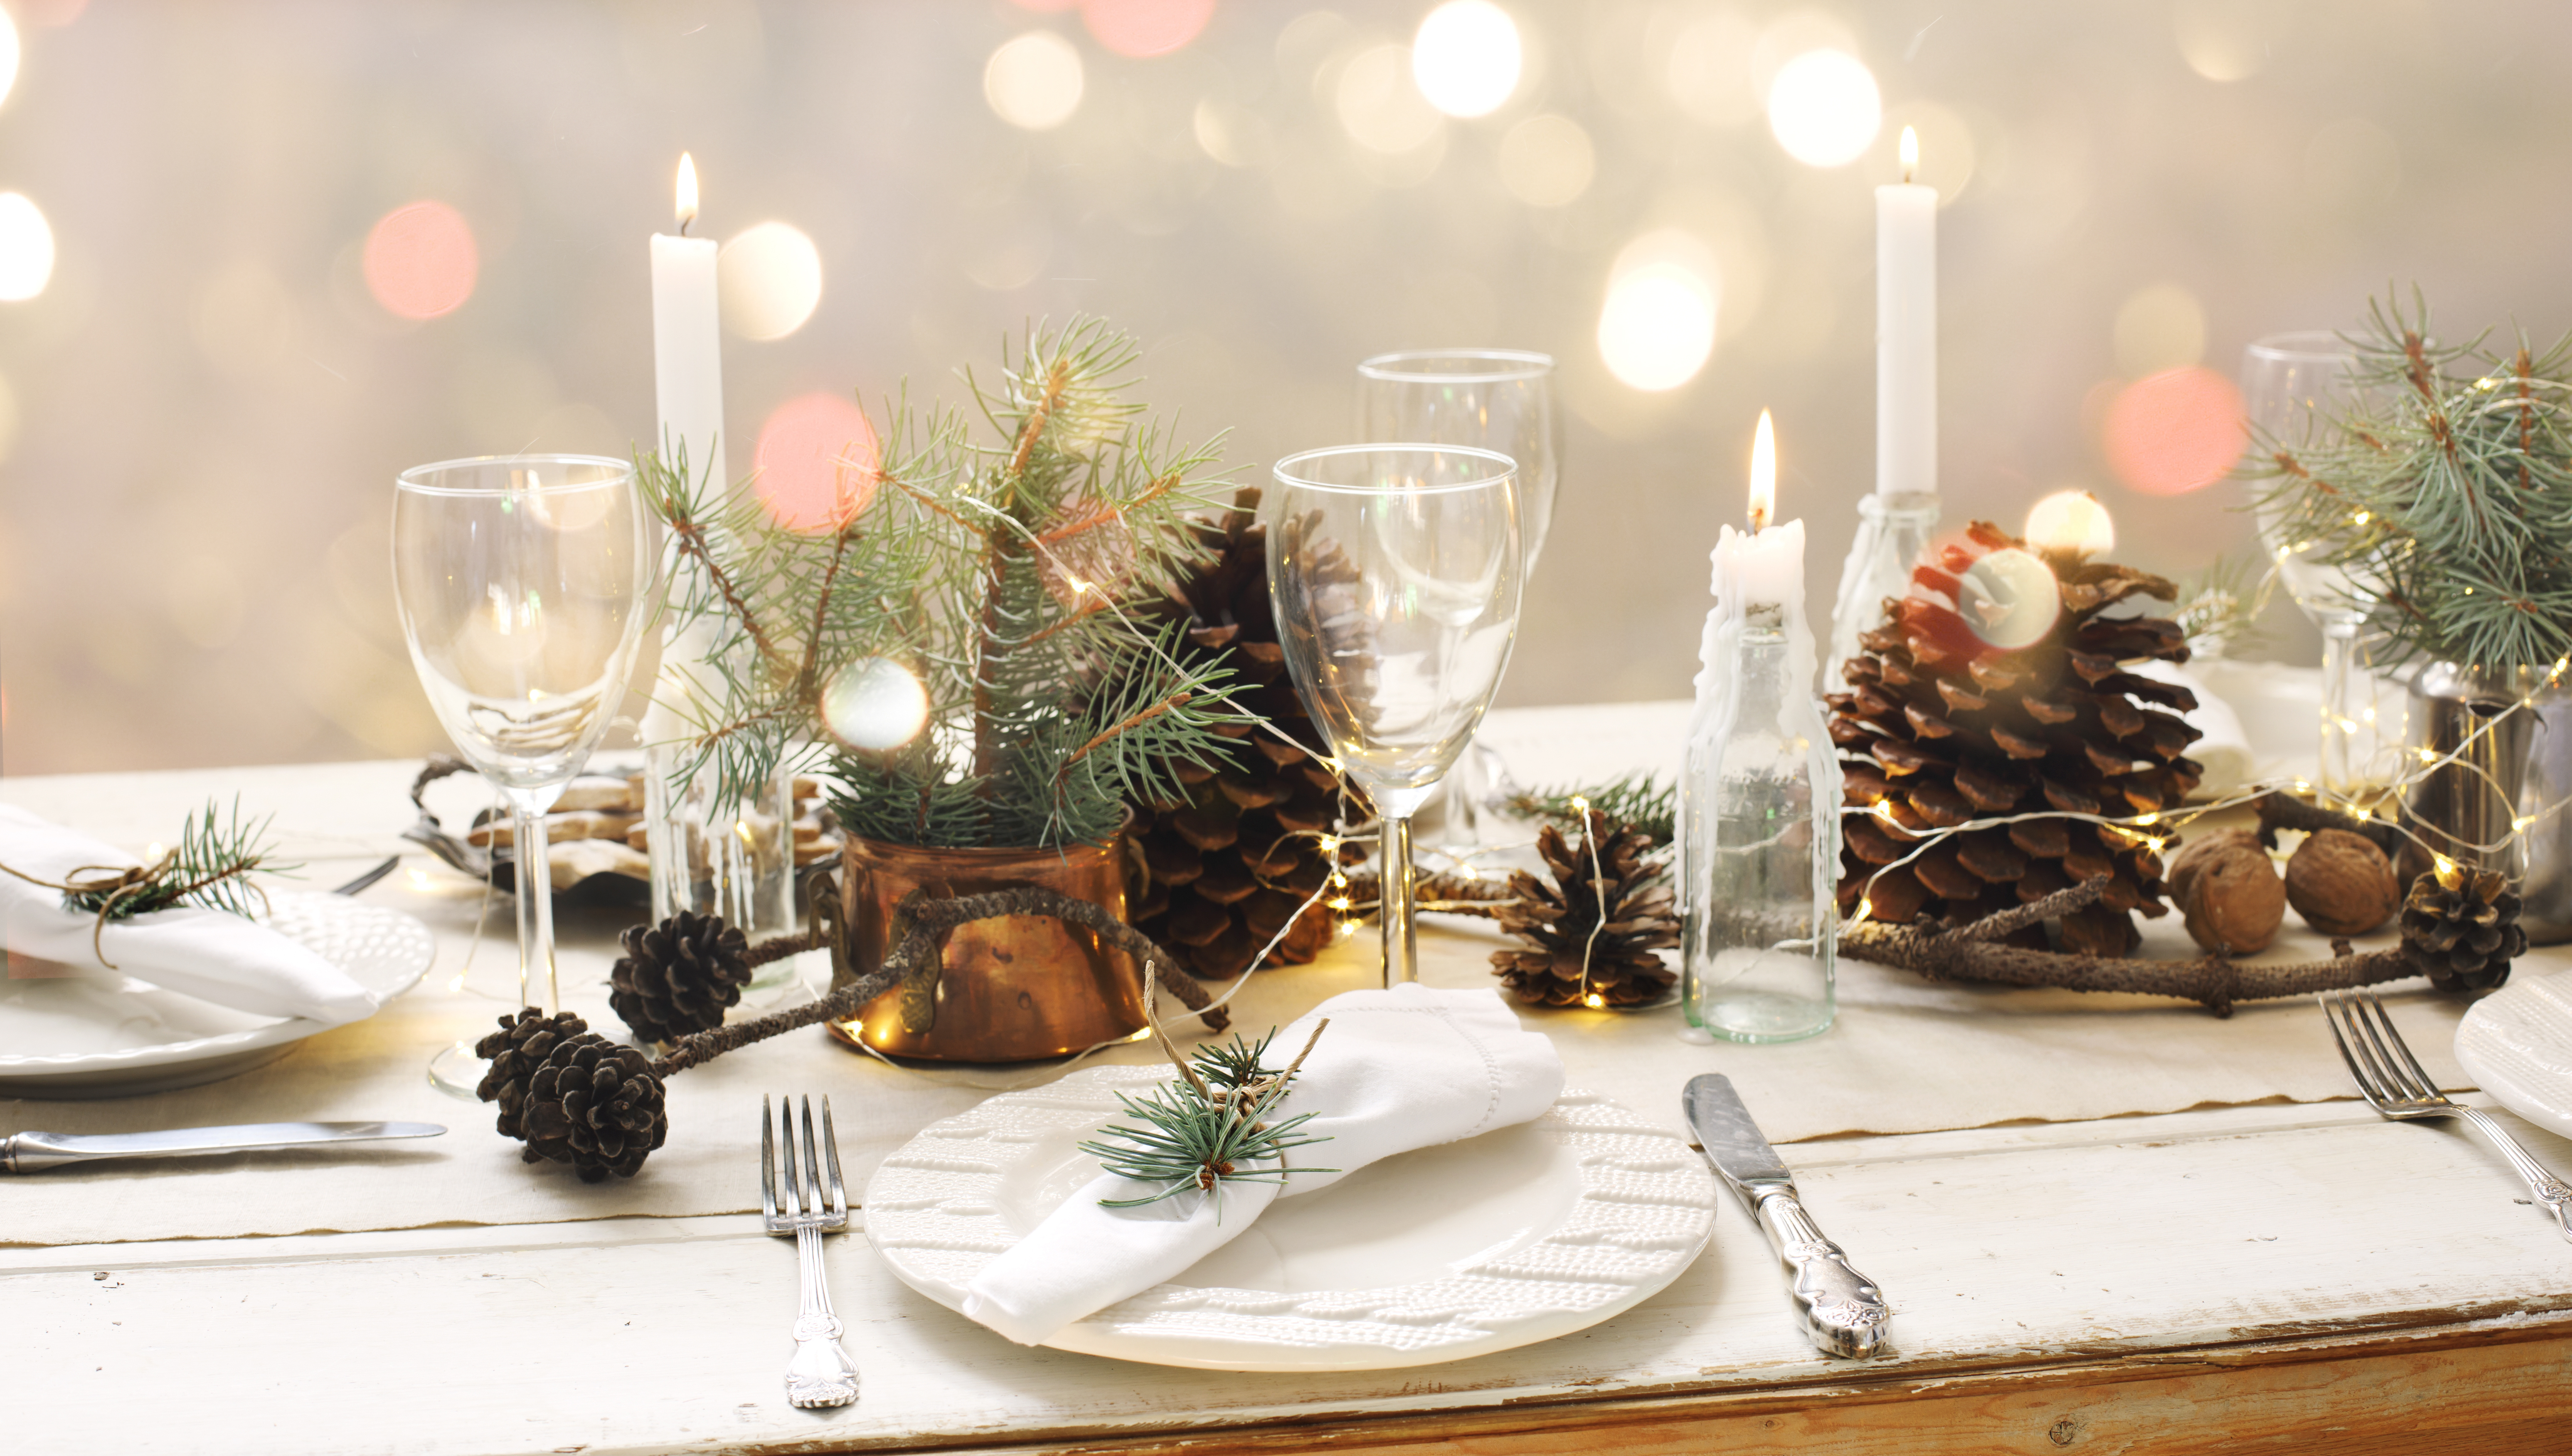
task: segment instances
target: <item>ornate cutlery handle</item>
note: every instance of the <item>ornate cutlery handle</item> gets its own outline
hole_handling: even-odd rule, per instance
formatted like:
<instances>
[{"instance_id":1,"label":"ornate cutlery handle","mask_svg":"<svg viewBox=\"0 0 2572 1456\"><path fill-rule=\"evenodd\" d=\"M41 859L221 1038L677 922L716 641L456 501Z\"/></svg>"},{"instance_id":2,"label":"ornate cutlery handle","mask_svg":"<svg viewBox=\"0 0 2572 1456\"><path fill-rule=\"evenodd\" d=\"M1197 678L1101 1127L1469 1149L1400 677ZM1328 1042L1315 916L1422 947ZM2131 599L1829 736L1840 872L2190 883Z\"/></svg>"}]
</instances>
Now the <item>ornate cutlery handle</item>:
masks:
<instances>
[{"instance_id":1,"label":"ornate cutlery handle","mask_svg":"<svg viewBox=\"0 0 2572 1456\"><path fill-rule=\"evenodd\" d=\"M785 1378L791 1405L806 1409L852 1404L858 1397L859 1376L855 1363L839 1342L843 1327L833 1311L824 1274L820 1229L809 1225L797 1228L796 1238L801 1284L799 1313L793 1333L798 1344Z\"/></svg>"},{"instance_id":2,"label":"ornate cutlery handle","mask_svg":"<svg viewBox=\"0 0 2572 1456\"><path fill-rule=\"evenodd\" d=\"M1793 1273L1792 1293L1807 1334L1824 1351L1849 1358L1864 1358L1880 1352L1887 1342L1890 1310L1873 1281L1852 1268L1842 1250L1821 1231L1790 1189L1764 1191L1756 1207L1757 1217L1777 1253Z\"/></svg>"},{"instance_id":3,"label":"ornate cutlery handle","mask_svg":"<svg viewBox=\"0 0 2572 1456\"><path fill-rule=\"evenodd\" d=\"M2556 1218L2566 1240L2572 1240L2572 1188L2545 1169L2500 1123L2478 1108L2458 1104L2458 1112L2486 1135L2527 1184L2539 1205Z\"/></svg>"}]
</instances>

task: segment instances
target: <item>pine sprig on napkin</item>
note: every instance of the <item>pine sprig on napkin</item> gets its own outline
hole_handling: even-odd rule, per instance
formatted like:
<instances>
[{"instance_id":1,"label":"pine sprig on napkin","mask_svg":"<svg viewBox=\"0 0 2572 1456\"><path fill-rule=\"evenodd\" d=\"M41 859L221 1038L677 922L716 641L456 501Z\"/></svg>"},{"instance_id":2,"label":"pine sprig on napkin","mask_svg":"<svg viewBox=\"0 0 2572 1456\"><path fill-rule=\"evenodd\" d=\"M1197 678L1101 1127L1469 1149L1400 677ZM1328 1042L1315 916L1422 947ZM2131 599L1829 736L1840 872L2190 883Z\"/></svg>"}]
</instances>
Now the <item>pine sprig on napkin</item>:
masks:
<instances>
[{"instance_id":1,"label":"pine sprig on napkin","mask_svg":"<svg viewBox=\"0 0 2572 1456\"><path fill-rule=\"evenodd\" d=\"M1199 1048L1190 1060L1171 1057L1182 1078L1139 1098L1119 1092L1118 1102L1144 1127L1110 1126L1103 1132L1124 1142L1082 1141L1079 1148L1098 1157L1107 1172L1160 1187L1157 1193L1129 1199L1100 1199L1101 1206L1119 1208L1149 1205L1190 1189L1218 1195L1223 1184L1233 1181L1283 1182L1290 1172L1338 1169L1288 1167L1283 1158L1290 1149L1331 1139L1293 1134L1312 1114L1302 1113L1273 1123L1264 1119L1286 1093L1298 1070L1329 1022L1325 1019L1293 1062L1281 1072L1264 1066L1263 1058L1275 1032L1251 1045L1237 1034L1227 1046Z\"/></svg>"}]
</instances>

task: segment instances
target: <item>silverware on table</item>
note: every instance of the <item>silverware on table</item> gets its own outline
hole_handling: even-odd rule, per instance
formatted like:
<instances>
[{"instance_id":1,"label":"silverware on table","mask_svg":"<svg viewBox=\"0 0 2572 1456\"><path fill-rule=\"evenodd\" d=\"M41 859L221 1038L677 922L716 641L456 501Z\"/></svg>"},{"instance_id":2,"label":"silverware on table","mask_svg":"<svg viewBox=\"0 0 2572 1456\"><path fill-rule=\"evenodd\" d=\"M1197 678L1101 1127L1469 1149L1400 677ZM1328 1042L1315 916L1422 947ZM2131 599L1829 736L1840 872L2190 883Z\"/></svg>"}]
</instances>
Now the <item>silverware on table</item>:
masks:
<instances>
[{"instance_id":1,"label":"silverware on table","mask_svg":"<svg viewBox=\"0 0 2572 1456\"><path fill-rule=\"evenodd\" d=\"M440 1124L400 1121L346 1121L338 1122L288 1122L165 1129L127 1133L69 1134L29 1129L0 1140L0 1172L31 1172L70 1163L119 1158L138 1158L245 1151L332 1143L425 1137L443 1134L447 1129Z\"/></svg>"},{"instance_id":2,"label":"silverware on table","mask_svg":"<svg viewBox=\"0 0 2572 1456\"><path fill-rule=\"evenodd\" d=\"M1823 1353L1862 1359L1885 1350L1891 1311L1874 1282L1852 1268L1840 1247L1824 1235L1800 1202L1791 1175L1724 1076L1708 1074L1691 1079L1682 1094L1685 1119L1717 1171L1744 1203L1789 1271L1790 1287L1805 1333Z\"/></svg>"},{"instance_id":3,"label":"silverware on table","mask_svg":"<svg viewBox=\"0 0 2572 1456\"><path fill-rule=\"evenodd\" d=\"M398 867L400 856L396 854L386 858L369 869L345 883L334 888L330 893L338 895L352 897L382 880Z\"/></svg>"},{"instance_id":4,"label":"silverware on table","mask_svg":"<svg viewBox=\"0 0 2572 1456\"><path fill-rule=\"evenodd\" d=\"M811 1097L802 1098L800 1166L797 1155L798 1123L793 1096L773 1119L768 1096L763 1097L762 1154L762 1201L767 1233L795 1236L801 1277L800 1308L793 1335L798 1344L785 1378L791 1405L812 1408L848 1405L858 1398L859 1372L839 1341L844 1327L833 1311L824 1269L821 1236L848 1228L847 1204L827 1094L823 1099L819 1146L827 1155L827 1164L818 1155ZM777 1143L784 1141L782 1194ZM826 1164L829 1202L825 1205L822 1173Z\"/></svg>"},{"instance_id":5,"label":"silverware on table","mask_svg":"<svg viewBox=\"0 0 2572 1456\"><path fill-rule=\"evenodd\" d=\"M2408 1048L2378 997L2369 991L2322 992L2318 999L2339 1051L2363 1098L2381 1115L2394 1120L2461 1116L2485 1134L2527 1184L2539 1204L2555 1218L2565 1238L2572 1239L2572 1187L2549 1172L2494 1119L2482 1110L2454 1101L2437 1089Z\"/></svg>"}]
</instances>

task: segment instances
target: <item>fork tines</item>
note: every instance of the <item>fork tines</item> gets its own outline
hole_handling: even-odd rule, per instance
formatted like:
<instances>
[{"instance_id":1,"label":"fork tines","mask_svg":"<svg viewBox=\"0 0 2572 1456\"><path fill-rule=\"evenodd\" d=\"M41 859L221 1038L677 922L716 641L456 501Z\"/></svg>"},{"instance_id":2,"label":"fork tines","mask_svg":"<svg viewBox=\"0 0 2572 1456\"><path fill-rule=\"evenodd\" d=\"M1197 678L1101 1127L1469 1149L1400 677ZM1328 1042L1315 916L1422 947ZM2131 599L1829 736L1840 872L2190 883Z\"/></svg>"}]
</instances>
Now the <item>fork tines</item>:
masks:
<instances>
[{"instance_id":1,"label":"fork tines","mask_svg":"<svg viewBox=\"0 0 2572 1456\"><path fill-rule=\"evenodd\" d=\"M2407 1047L2379 998L2369 991L2333 991L2318 997L2339 1051L2363 1098L2380 1113L2403 1106L2433 1106L2449 1102Z\"/></svg>"},{"instance_id":2,"label":"fork tines","mask_svg":"<svg viewBox=\"0 0 2572 1456\"><path fill-rule=\"evenodd\" d=\"M820 1127L816 1130L812 1097L785 1096L772 1116L772 1099L764 1094L762 1118L762 1209L772 1232L789 1232L800 1222L831 1229L847 1226L847 1202L828 1094L822 1100ZM781 1185L779 1147L783 1143L783 1179ZM796 1115L799 1099L803 1114Z\"/></svg>"}]
</instances>

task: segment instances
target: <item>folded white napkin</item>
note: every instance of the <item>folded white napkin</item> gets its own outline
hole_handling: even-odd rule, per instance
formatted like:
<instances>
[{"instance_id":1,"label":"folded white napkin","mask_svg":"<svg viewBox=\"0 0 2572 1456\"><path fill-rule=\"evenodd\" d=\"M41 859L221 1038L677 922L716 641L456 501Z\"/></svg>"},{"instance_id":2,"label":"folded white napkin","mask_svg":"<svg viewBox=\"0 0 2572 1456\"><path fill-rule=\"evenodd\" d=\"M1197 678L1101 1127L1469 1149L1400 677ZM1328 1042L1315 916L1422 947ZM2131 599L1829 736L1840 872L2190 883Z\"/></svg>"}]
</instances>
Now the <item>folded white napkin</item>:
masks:
<instances>
[{"instance_id":1,"label":"folded white napkin","mask_svg":"<svg viewBox=\"0 0 2572 1456\"><path fill-rule=\"evenodd\" d=\"M1288 1163L1337 1171L1291 1172L1283 1183L1234 1181L1223 1189L1219 1214L1214 1197L1188 1192L1137 1208L1102 1208L1099 1200L1147 1196L1158 1188L1105 1172L1081 1188L969 1282L963 1312L1018 1342L1038 1345L1072 1322L1178 1275L1248 1227L1274 1197L1309 1194L1380 1158L1533 1119L1555 1104L1564 1085L1562 1062L1547 1036L1524 1030L1494 990L1437 990L1405 984L1388 991L1357 991L1334 997L1277 1034L1270 1047L1278 1067L1303 1047L1318 1019L1331 1020L1280 1107L1280 1118L1311 1112L1298 1134L1332 1139L1290 1151Z\"/></svg>"},{"instance_id":2,"label":"folded white napkin","mask_svg":"<svg viewBox=\"0 0 2572 1456\"><path fill-rule=\"evenodd\" d=\"M2143 660L2129 665L2129 671L2186 688L2195 694L2199 707L2181 716L2203 735L2186 752L2202 766L2203 776L2196 794L2201 798L2220 798L2249 783L2253 772L2253 753L2243 723L2233 707L2211 689L2204 678L2184 667L2157 660Z\"/></svg>"},{"instance_id":3,"label":"folded white napkin","mask_svg":"<svg viewBox=\"0 0 2572 1456\"><path fill-rule=\"evenodd\" d=\"M96 918L64 909L61 892L0 874L0 945L12 952L104 974L111 970L211 1003L261 1015L306 1018L330 1026L369 1017L378 1005L372 995L319 955L256 923L224 911L192 907L162 910L111 923L92 945ZM42 880L62 883L86 867L124 868L139 863L133 856L10 805L0 804L0 864Z\"/></svg>"}]
</instances>

